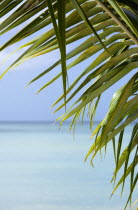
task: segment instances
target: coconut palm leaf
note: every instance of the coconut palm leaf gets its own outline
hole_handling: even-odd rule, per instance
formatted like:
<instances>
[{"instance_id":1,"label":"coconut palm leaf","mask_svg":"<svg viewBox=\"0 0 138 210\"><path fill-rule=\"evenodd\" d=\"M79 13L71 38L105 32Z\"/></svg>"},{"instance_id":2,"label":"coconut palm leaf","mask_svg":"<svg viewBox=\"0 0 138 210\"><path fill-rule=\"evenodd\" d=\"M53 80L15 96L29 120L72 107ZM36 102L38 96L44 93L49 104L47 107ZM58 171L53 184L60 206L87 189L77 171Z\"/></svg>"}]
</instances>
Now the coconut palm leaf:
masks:
<instances>
[{"instance_id":1,"label":"coconut palm leaf","mask_svg":"<svg viewBox=\"0 0 138 210\"><path fill-rule=\"evenodd\" d=\"M107 146L112 140L113 146L113 151L115 159L115 168L112 180L115 183L118 173L123 166L124 168L123 174L113 191L113 194L121 184L123 193L126 178L130 175L130 193L128 196L127 204L131 199L137 180L136 166L138 162L137 150L138 140L138 124L135 123L138 117L138 98L137 94L138 88L138 75L136 72L138 65L138 4L137 0L89 0L66 0L62 2L58 0L35 0L17 1L1 0L0 12L3 20L0 26L1 35L10 31L23 23L27 24L5 43L1 46L1 51L22 40L32 35L33 39L21 45L17 50L25 49L24 53L11 64L7 69L3 69L3 72L0 77L1 78L12 68L16 67L27 60L53 51L58 48L62 59L57 60L54 64L45 69L29 82L28 84L35 82L47 74L60 64L61 66L61 71L41 87L38 93L53 83L62 76L63 84L63 93L51 107L56 107L55 112L68 105L71 104L68 110L56 120L61 120L61 123L69 118L72 118L70 129L74 128L80 119L84 120L85 114L88 114L90 121L90 127L91 129L100 99L104 92L130 72L134 73L132 78L118 90L114 94L107 113L105 117L92 132L91 138L95 138L93 144L87 154L86 159L91 156L90 160L91 164L96 155L104 149L107 150ZM85 63L84 69L77 76L71 84L67 85L68 72L78 68L78 65L84 62L92 57L91 62ZM126 148L123 145L125 129L133 122L133 128L131 137ZM74 44L70 52L66 53L66 46L75 42L79 41L78 47ZM4 16L10 11L10 16ZM98 56L95 59L94 57L98 52ZM129 162L131 155L131 165ZM37 31L38 36L34 35ZM48 29L44 31L47 25ZM68 60L68 66L65 65ZM28 18L31 21L28 23ZM43 34L40 30L43 29Z\"/></svg>"}]
</instances>

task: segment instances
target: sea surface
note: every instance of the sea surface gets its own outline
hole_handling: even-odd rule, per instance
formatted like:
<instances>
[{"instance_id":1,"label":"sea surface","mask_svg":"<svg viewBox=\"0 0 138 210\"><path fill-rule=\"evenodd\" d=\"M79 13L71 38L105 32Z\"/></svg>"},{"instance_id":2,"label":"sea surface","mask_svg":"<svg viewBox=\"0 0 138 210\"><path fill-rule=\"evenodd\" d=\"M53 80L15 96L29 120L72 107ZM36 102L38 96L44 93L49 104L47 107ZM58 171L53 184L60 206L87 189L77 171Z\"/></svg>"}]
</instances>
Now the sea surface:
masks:
<instances>
[{"instance_id":1,"label":"sea surface","mask_svg":"<svg viewBox=\"0 0 138 210\"><path fill-rule=\"evenodd\" d=\"M103 152L102 160L99 154L94 161L94 169L90 164L90 158L84 164L84 159L87 152L92 144L93 140L89 138L91 134L88 124L86 122L83 126L79 125L76 130L75 135L68 131L69 124L65 124L59 129L59 124L45 123L0 123L0 210L123 210L129 190L129 186L126 182L125 190L122 198L120 198L120 193L121 189L120 188L110 200L110 197L113 187L110 183L114 167L114 161L112 145L108 145L106 157ZM126 129L124 141L128 141L130 138L131 125ZM136 192L134 195L134 201L136 198ZM137 209L135 207L131 209Z\"/></svg>"}]
</instances>

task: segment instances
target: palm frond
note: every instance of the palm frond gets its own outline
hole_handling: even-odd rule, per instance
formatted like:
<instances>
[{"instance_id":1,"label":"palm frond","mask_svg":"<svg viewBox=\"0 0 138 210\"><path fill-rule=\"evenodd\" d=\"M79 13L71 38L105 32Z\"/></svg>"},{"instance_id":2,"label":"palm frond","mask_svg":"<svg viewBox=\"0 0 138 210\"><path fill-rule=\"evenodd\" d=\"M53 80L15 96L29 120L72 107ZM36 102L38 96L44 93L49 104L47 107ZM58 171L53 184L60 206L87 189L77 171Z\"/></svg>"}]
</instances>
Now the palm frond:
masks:
<instances>
[{"instance_id":1,"label":"palm frond","mask_svg":"<svg viewBox=\"0 0 138 210\"><path fill-rule=\"evenodd\" d=\"M4 69L0 77L1 78L12 68L16 67L27 60L53 51L59 49L62 58L57 61L46 69L45 69L29 82L28 84L35 82L61 64L61 72L56 75L39 89L38 93L61 77L63 82L63 93L53 105L55 112L71 103L70 107L62 116L56 119L62 122L72 117L70 129L74 128L80 118L84 120L85 113L88 113L90 121L90 128L92 128L94 118L100 99L104 92L131 72L133 73L133 77L114 94L110 104L109 109L105 117L93 131L91 137L95 139L93 144L87 154L86 159L91 155L91 163L97 154L104 148L106 152L108 143L112 141L115 160L115 168L112 180L115 183L119 171L124 165L124 171L120 180L114 189L113 193L122 184L122 193L124 188L126 178L130 175L130 194L128 197L127 205L131 199L137 180L137 174L135 170L138 160L137 154L138 136L137 132L138 125L135 123L138 117L138 97L137 93L138 87L138 75L136 72L138 65L138 4L136 0L106 0L102 1L98 0L66 0L62 3L58 0L24 0L14 1L4 0L0 1L1 5L0 11L3 18L9 12L11 12L10 16L3 20L0 26L1 35L10 31L23 23L27 24L5 43L1 47L1 51L33 34L34 38L20 46L18 50L26 49L23 54L6 69ZM76 70L78 65L91 58L91 62L85 63L84 69L77 76L71 84L67 87L68 72L76 68ZM134 122L131 138L127 146L122 152L124 137L124 133L127 126ZM72 48L70 52L66 54L66 46L72 43ZM76 48L74 44L79 40L79 44ZM131 163L129 163L130 155L133 156ZM94 57L98 52L98 55L95 59ZM65 65L68 60L68 66ZM44 30L48 26L48 30ZM28 23L28 18L31 21ZM38 36L34 34L37 32ZM40 30L43 29L43 33Z\"/></svg>"}]
</instances>

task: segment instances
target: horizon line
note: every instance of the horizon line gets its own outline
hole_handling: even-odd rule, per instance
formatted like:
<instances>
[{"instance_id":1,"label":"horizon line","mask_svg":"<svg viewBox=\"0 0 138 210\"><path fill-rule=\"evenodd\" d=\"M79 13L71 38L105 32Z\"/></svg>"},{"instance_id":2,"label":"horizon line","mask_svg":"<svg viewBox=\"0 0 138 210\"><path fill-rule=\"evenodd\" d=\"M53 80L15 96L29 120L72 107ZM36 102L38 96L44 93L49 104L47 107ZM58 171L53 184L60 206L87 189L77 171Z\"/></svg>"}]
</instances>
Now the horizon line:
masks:
<instances>
[{"instance_id":1,"label":"horizon line","mask_svg":"<svg viewBox=\"0 0 138 210\"><path fill-rule=\"evenodd\" d=\"M32 120L34 121L28 120L5 120L3 121L4 120L0 121L0 125L2 123L60 123L60 121L48 120ZM73 121L65 121L62 123L70 123ZM89 123L91 121L83 121L83 123ZM100 122L100 119L99 121L97 120L93 122ZM81 121L77 123L82 123Z\"/></svg>"}]
</instances>

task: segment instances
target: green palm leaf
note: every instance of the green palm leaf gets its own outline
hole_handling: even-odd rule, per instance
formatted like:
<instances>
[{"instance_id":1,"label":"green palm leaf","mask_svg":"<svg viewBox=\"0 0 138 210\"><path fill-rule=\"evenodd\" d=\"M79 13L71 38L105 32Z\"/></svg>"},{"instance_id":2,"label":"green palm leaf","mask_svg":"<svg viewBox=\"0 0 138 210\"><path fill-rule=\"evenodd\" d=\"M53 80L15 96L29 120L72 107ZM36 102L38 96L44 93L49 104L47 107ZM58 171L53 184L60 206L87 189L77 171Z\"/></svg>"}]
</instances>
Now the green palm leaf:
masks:
<instances>
[{"instance_id":1,"label":"green palm leaf","mask_svg":"<svg viewBox=\"0 0 138 210\"><path fill-rule=\"evenodd\" d=\"M39 72L37 76L31 80L28 84L35 82L50 72L56 67L61 65L61 71L50 80L44 83L38 91L38 93L53 83L62 76L63 86L63 93L53 105L55 112L71 103L69 108L62 116L57 119L61 121L61 123L69 118L73 118L69 129L74 129L79 119L84 120L86 114L88 114L91 130L100 99L105 91L131 72L133 74L132 78L113 95L108 111L105 117L92 132L91 138L95 137L94 142L86 155L86 159L91 155L91 163L97 153L103 149L107 150L107 146L112 140L113 146L113 151L115 159L115 168L112 180L115 183L118 173L123 166L124 168L123 174L113 191L114 193L121 184L123 193L126 178L130 175L130 192L127 203L131 200L133 192L137 182L137 175L135 171L137 163L138 127L136 123L138 116L138 98L137 94L138 88L138 75L136 72L138 65L138 5L137 0L106 0L102 1L98 0L66 0L62 2L58 0L20 0L18 1L0 0L1 5L0 10L1 17L4 17L9 12L11 12L10 16L3 20L0 26L1 35L5 33L10 33L10 30L15 28L23 23L27 24L5 43L1 46L1 51L22 40L27 37L32 36L31 40L18 47L17 51L27 47L22 55L10 65L7 69L3 69L3 73L0 76L1 79L10 69L16 67L27 60L53 51L59 49L61 58L42 72ZM86 62L83 70L75 77L73 83L67 86L68 72L77 71L78 65L86 61L91 58L91 62ZM134 123L131 137L126 148L123 147L125 129L132 123ZM73 44L70 52L66 53L66 45ZM133 156L132 163L129 164L130 156ZM44 31L46 25L50 28ZM39 34L35 38L35 32ZM74 45L77 41L78 46ZM28 23L28 18L31 21ZM40 32L43 28L43 33ZM68 60L68 65L65 64Z\"/></svg>"}]
</instances>

